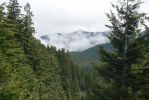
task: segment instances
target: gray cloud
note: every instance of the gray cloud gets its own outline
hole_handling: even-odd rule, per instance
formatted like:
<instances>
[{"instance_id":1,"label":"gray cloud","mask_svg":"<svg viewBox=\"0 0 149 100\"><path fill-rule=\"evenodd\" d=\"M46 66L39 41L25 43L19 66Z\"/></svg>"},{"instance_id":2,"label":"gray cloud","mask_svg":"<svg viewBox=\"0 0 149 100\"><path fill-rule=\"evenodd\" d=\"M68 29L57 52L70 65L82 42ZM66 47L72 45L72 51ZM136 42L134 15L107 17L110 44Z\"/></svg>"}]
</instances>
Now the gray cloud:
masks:
<instances>
[{"instance_id":1,"label":"gray cloud","mask_svg":"<svg viewBox=\"0 0 149 100\"><path fill-rule=\"evenodd\" d=\"M41 0L25 0L30 2L32 6L33 11L35 15L34 19L36 24L37 30L38 33L43 34L48 34L60 32L71 32L80 29L90 31L104 31L108 29L104 25L108 23L108 20L105 14L107 11L108 13L111 7L111 2L115 2L118 0L42 0L42 3ZM147 0L142 0L146 3L144 4L143 5L142 10L147 11L149 11L148 4L149 6L149 1ZM20 1L23 2L23 0Z\"/></svg>"},{"instance_id":2,"label":"gray cloud","mask_svg":"<svg viewBox=\"0 0 149 100\"><path fill-rule=\"evenodd\" d=\"M50 34L47 36L42 36L41 39L43 43L47 45L47 44L51 46L52 45L53 45L59 49L63 48L70 51L80 51L85 50L96 45L103 44L103 43L107 43L108 41L107 37L104 35L108 33L107 32L103 33L97 32L89 32L78 30L80 31L76 31L72 33L58 34Z\"/></svg>"},{"instance_id":3,"label":"gray cloud","mask_svg":"<svg viewBox=\"0 0 149 100\"><path fill-rule=\"evenodd\" d=\"M111 2L117 2L117 0L18 0L23 7L27 1L28 2L31 4L31 5L33 13L34 13L34 17L33 17L36 29L37 32L36 37L38 37L45 34L50 34L62 32L62 33L66 33L74 31L81 29L81 30L92 31L102 31L109 30L104 25L109 23L105 13L110 11L111 7ZM141 0L145 3L143 5L142 3L141 11L143 11L149 13L149 0ZM3 0L6 1L10 1L8 0Z\"/></svg>"},{"instance_id":4,"label":"gray cloud","mask_svg":"<svg viewBox=\"0 0 149 100\"><path fill-rule=\"evenodd\" d=\"M109 11L110 6L110 2L115 1L113 0L106 0L102 1L98 0L41 0L26 0L26 2L29 1L32 7L32 11L33 11L35 16L34 17L35 25L37 28L37 32L41 34L48 34L60 32L71 32L80 29L90 31L102 31L106 30L104 23L106 23L107 22L106 17L104 13ZM21 4L24 4L25 1L21 0L19 0Z\"/></svg>"},{"instance_id":5,"label":"gray cloud","mask_svg":"<svg viewBox=\"0 0 149 100\"><path fill-rule=\"evenodd\" d=\"M37 32L35 35L36 38L40 39L39 37L42 35L49 34L50 41L41 41L46 44L47 42L52 45L56 46L58 48L64 48L71 51L77 51L84 50L95 45L104 43L108 40L105 37L100 34L95 37L86 38L83 34L80 34L68 36L64 34L64 35L60 37L56 34L53 33L67 33L78 30L95 31L101 32L102 31L106 31L107 29L104 25L109 23L105 13L110 11L111 7L111 2L117 2L117 0L41 0L18 0L21 5L23 6L28 2L31 4L32 10L34 14L34 17L33 17L35 25ZM147 12L149 15L149 0L142 0L144 3L141 7L140 11ZM2 0L7 2L10 0Z\"/></svg>"},{"instance_id":6,"label":"gray cloud","mask_svg":"<svg viewBox=\"0 0 149 100\"><path fill-rule=\"evenodd\" d=\"M56 33L61 32L65 32L63 33L70 32L80 29L88 31L104 31L108 29L104 25L108 23L108 20L105 14L107 11L108 13L111 8L111 2L117 2L117 0L41 0L17 0L19 1L21 5L25 5L26 2L29 2L31 4L32 10L35 16L33 17L34 21L37 32L39 35ZM142 5L141 11L144 11L149 13L149 9L148 4L149 6L149 1L147 0L141 0L145 2L146 3ZM3 1L7 1L9 0L5 0Z\"/></svg>"}]
</instances>

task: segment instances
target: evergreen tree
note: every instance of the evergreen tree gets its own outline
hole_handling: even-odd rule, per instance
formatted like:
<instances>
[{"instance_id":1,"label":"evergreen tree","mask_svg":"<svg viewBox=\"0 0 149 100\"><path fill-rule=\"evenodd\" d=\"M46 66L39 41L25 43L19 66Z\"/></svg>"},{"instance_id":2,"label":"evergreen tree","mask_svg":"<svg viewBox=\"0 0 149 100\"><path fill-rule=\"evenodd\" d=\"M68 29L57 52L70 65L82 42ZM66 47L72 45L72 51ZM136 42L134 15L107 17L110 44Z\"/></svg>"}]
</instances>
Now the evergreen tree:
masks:
<instances>
[{"instance_id":1,"label":"evergreen tree","mask_svg":"<svg viewBox=\"0 0 149 100\"><path fill-rule=\"evenodd\" d=\"M9 5L7 6L8 10L8 17L9 19L18 20L20 19L21 9L20 11L21 6L19 6L19 4L17 0L9 0Z\"/></svg>"},{"instance_id":2,"label":"evergreen tree","mask_svg":"<svg viewBox=\"0 0 149 100\"><path fill-rule=\"evenodd\" d=\"M14 15L10 17L11 14L8 12L9 13L7 16L3 17L2 22L1 24L3 28L0 33L1 37L0 41L0 55L2 56L0 61L0 65L2 65L0 69L2 69L1 72L1 73L5 73L5 79L4 77L5 82L3 84L1 88L2 94L4 94L7 96L4 98L0 98L1 99L6 100L4 99L9 100L8 98L15 98L14 100L18 100L16 98L21 99L37 98L33 92L35 88L35 84L36 82L35 77L32 70L28 64L26 62L26 57L23 49L20 42L19 42L17 37L18 35L18 29L17 25L16 20L17 17Z\"/></svg>"},{"instance_id":3,"label":"evergreen tree","mask_svg":"<svg viewBox=\"0 0 149 100\"><path fill-rule=\"evenodd\" d=\"M144 45L139 41L138 40L140 33L139 24L143 24L145 15L144 13L139 13L138 10L139 7L142 2L134 0L120 0L118 5L111 4L116 10L118 15L114 14L111 10L111 13L107 15L111 24L111 27L110 25L106 25L111 31L109 36L108 37L115 50L109 51L108 51L103 48L100 49L101 61L100 65L101 66L96 69L100 72L98 73L103 76L106 81L106 82L110 83L109 87L105 89L105 92L109 91L109 92L103 100L132 100L136 99L135 94L133 91L133 87L132 85L133 81L135 81L133 77L132 70L134 64L138 64L140 59L142 58L143 60L144 56Z\"/></svg>"},{"instance_id":4,"label":"evergreen tree","mask_svg":"<svg viewBox=\"0 0 149 100\"><path fill-rule=\"evenodd\" d=\"M132 87L134 92L135 92L137 100L138 99L147 100L149 98L148 94L149 86L148 81L149 83L149 59L148 61L149 57L149 31L147 25L146 27L146 31L143 33L142 34L139 40L140 41L144 43L145 50L144 57L143 59L140 59L139 64L134 64L132 68L133 77L134 79L133 78L133 83Z\"/></svg>"},{"instance_id":5,"label":"evergreen tree","mask_svg":"<svg viewBox=\"0 0 149 100\"><path fill-rule=\"evenodd\" d=\"M36 40L37 41L33 36L34 32L35 34L35 28L34 30L32 19L33 15L31 11L31 8L29 3L27 3L24 8L24 9L26 13L23 17L22 19L22 23L20 23L20 26L22 26L21 31L20 30L21 34L20 41L24 49L25 54L26 54L28 59L27 63L31 65L34 71L35 70L36 70L38 62L36 61L38 61L36 57L35 44Z\"/></svg>"},{"instance_id":6,"label":"evergreen tree","mask_svg":"<svg viewBox=\"0 0 149 100\"><path fill-rule=\"evenodd\" d=\"M64 49L60 50L57 51L55 47L51 46L53 47L48 47L48 49L50 53L50 54L54 54L56 56L58 63L58 65L60 70L60 74L61 78L60 76L62 87L63 85L64 93L65 91L66 100L80 100L80 96L79 93L80 89L79 82L79 71L80 71L78 67L73 63L68 52L67 53Z\"/></svg>"},{"instance_id":7,"label":"evergreen tree","mask_svg":"<svg viewBox=\"0 0 149 100\"><path fill-rule=\"evenodd\" d=\"M31 6L27 3L24 9L26 13L25 15L22 14L20 8L19 4L17 0L10 0L7 7L7 11L4 10L5 6L4 4L0 5L0 61L0 100L75 100L79 100L79 88L78 75L79 69L73 63L69 56L69 54L63 50L57 51L55 47L47 48L38 40L33 37L33 35L35 32L33 25L32 18Z\"/></svg>"}]
</instances>

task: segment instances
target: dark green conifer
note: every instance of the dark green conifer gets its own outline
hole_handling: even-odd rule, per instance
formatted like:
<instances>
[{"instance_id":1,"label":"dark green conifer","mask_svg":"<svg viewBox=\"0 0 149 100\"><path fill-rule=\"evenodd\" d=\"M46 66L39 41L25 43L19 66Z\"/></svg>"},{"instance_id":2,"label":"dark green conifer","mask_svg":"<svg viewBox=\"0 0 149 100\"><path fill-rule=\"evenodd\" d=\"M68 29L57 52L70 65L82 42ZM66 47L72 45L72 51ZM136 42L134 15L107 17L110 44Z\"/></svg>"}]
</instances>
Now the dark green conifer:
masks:
<instances>
[{"instance_id":1,"label":"dark green conifer","mask_svg":"<svg viewBox=\"0 0 149 100\"><path fill-rule=\"evenodd\" d=\"M118 5L116 5L112 4L113 8L115 8L117 12L115 15L111 10L111 13L107 15L111 24L112 25L106 25L110 30L111 31L109 36L108 37L112 45L115 49L111 51L108 51L103 48L100 49L101 60L100 67L97 68L99 72L99 74L103 76L106 81L107 82L111 84L110 86L109 84L109 89L107 88L104 90L110 91L109 92L103 100L130 100L135 100L136 96L133 90L133 86L132 86L134 79L132 73L132 69L134 64L138 64L140 59L144 57L144 45L139 41L138 41L140 34L140 32L139 25L143 24L145 15L144 13L139 13L138 10L139 7L142 2L135 0L132 1L128 0L120 0Z\"/></svg>"}]
</instances>

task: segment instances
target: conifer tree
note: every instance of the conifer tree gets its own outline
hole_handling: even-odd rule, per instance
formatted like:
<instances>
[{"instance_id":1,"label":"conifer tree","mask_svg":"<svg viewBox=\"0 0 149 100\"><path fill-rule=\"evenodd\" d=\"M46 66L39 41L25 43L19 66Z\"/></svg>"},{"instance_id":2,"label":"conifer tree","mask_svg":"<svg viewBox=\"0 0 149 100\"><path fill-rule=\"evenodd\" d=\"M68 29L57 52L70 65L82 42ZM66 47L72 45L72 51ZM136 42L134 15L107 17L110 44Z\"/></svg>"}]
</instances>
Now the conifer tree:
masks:
<instances>
[{"instance_id":1,"label":"conifer tree","mask_svg":"<svg viewBox=\"0 0 149 100\"><path fill-rule=\"evenodd\" d=\"M35 43L33 43L37 40L33 37L34 32L35 34L35 28L34 30L32 19L33 15L31 11L31 8L29 3L27 3L24 8L24 11L27 13L23 16L22 21L20 24L22 27L20 31L21 33L20 41L24 49L25 54L26 54L28 59L27 63L31 65L34 71L35 69L36 71L37 64L37 60L35 52L37 52L33 49L35 48Z\"/></svg>"},{"instance_id":2,"label":"conifer tree","mask_svg":"<svg viewBox=\"0 0 149 100\"><path fill-rule=\"evenodd\" d=\"M139 60L140 59L144 57L144 46L141 42L137 41L139 37L140 33L139 25L143 24L145 15L144 13L140 13L139 14L138 9L140 6L141 2L137 0L119 0L119 5L116 5L112 4L113 8L115 8L117 12L115 15L111 10L111 13L107 15L111 24L112 25L106 25L111 31L109 36L108 37L112 45L115 49L111 51L108 51L103 48L100 49L101 60L100 67L97 68L99 72L99 74L103 76L106 81L111 84L110 89L112 90L111 92L107 89L108 90L110 94L105 96L104 100L131 100L136 99L135 94L134 92L133 94L132 83L133 77L132 72L132 68L134 64L138 64Z\"/></svg>"},{"instance_id":3,"label":"conifer tree","mask_svg":"<svg viewBox=\"0 0 149 100\"><path fill-rule=\"evenodd\" d=\"M4 79L5 81L1 87L0 87L2 92L6 95L4 98L0 98L0 99L5 100L10 100L7 98L15 98L14 100L20 99L24 100L22 99L36 98L35 94L33 93L36 81L32 70L28 64L26 62L26 57L23 49L20 42L19 42L17 38L18 30L17 32L18 28L17 26L16 19L17 17L14 15L10 17L11 14L6 15L6 12L5 14L5 18L4 16L2 20L1 18L2 23L0 24L2 25L0 33L1 36L0 41L0 54L1 56L0 61L0 65L2 65L0 68L1 70L2 68L1 73L4 73L5 77ZM0 97L2 97L1 95Z\"/></svg>"},{"instance_id":4,"label":"conifer tree","mask_svg":"<svg viewBox=\"0 0 149 100\"><path fill-rule=\"evenodd\" d=\"M143 42L144 46L144 58L139 60L140 63L138 64L134 64L132 68L133 78L134 78L133 81L132 87L134 92L135 92L137 100L138 99L147 100L149 98L148 93L149 95L149 83L148 85L149 79L149 59L148 61L149 57L149 31L147 25L146 28L145 32L143 32L139 39L138 40L138 41Z\"/></svg>"},{"instance_id":5,"label":"conifer tree","mask_svg":"<svg viewBox=\"0 0 149 100\"><path fill-rule=\"evenodd\" d=\"M72 62L69 57L69 54L64 51L57 51L55 47L49 48L48 46L47 48L38 40L33 37L35 31L33 26L32 17L31 6L27 3L24 9L26 13L25 15L22 14L20 8L19 4L17 0L10 0L6 11L3 9L5 8L4 4L0 5L0 61L0 100L76 100L79 96L78 97L79 92L77 79L78 77L77 70Z\"/></svg>"},{"instance_id":6,"label":"conifer tree","mask_svg":"<svg viewBox=\"0 0 149 100\"><path fill-rule=\"evenodd\" d=\"M7 6L8 10L8 17L9 19L18 20L20 19L21 9L20 11L21 6L19 6L18 0L9 0L9 5Z\"/></svg>"}]
</instances>

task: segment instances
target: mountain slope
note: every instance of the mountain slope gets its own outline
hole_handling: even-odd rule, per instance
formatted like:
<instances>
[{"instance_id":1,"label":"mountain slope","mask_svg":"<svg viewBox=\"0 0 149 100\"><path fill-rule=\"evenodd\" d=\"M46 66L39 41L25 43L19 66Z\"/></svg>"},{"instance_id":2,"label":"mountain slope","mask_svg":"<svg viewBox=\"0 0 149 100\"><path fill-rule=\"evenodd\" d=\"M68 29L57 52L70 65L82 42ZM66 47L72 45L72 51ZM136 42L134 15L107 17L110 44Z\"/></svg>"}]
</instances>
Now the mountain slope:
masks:
<instances>
[{"instance_id":1,"label":"mountain slope","mask_svg":"<svg viewBox=\"0 0 149 100\"><path fill-rule=\"evenodd\" d=\"M71 52L71 56L75 63L79 64L81 67L90 67L92 62L95 63L97 63L99 61L100 57L99 50L100 46L102 46L106 49L108 50L112 49L112 47L110 43L106 43L106 44L97 45L84 51L80 52Z\"/></svg>"},{"instance_id":2,"label":"mountain slope","mask_svg":"<svg viewBox=\"0 0 149 100\"><path fill-rule=\"evenodd\" d=\"M43 43L47 45L47 44L51 46L52 45L59 49L64 48L65 50L72 51L82 51L95 46L100 44L107 43L108 41L108 40L106 36L109 32L90 32L80 30L70 33L62 33L64 34L60 33L52 34L41 36L40 39Z\"/></svg>"}]
</instances>

